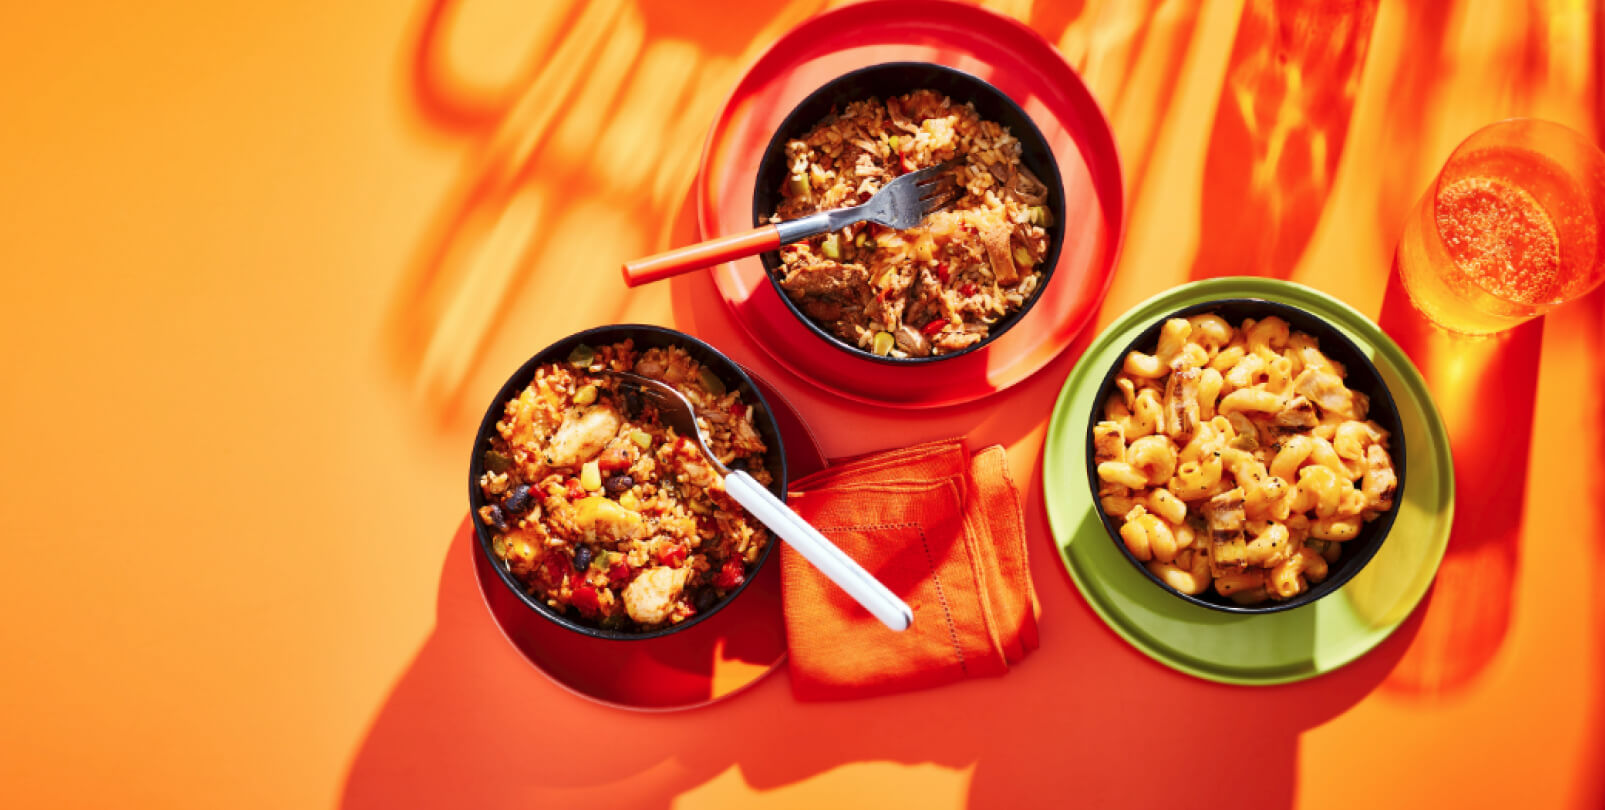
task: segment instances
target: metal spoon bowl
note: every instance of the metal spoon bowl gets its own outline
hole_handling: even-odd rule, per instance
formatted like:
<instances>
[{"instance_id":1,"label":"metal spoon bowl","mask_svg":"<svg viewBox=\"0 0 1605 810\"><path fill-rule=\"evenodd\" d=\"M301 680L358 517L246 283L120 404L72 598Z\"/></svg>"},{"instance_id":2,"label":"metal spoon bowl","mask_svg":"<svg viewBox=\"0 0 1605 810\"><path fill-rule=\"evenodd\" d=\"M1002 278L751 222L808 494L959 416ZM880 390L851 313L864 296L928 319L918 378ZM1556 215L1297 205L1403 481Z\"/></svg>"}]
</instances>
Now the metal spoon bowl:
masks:
<instances>
[{"instance_id":1,"label":"metal spoon bowl","mask_svg":"<svg viewBox=\"0 0 1605 810\"><path fill-rule=\"evenodd\" d=\"M691 438L723 478L726 492L751 515L777 535L890 629L901 632L911 626L913 617L910 607L867 571L791 510L778 498L744 471L730 469L717 458L708 446L696 419L695 407L673 385L630 372L602 370L597 372L636 389L641 397L655 406L663 422L681 435Z\"/></svg>"}]
</instances>

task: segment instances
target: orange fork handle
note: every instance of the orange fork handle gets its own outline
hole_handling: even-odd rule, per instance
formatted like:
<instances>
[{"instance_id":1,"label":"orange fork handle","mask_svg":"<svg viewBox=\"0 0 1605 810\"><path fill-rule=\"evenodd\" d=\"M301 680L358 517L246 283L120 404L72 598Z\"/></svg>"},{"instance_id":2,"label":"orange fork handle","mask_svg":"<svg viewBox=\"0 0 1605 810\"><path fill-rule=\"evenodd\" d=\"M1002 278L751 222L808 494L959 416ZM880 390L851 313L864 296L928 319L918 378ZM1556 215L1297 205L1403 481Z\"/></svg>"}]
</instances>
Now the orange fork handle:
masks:
<instances>
[{"instance_id":1,"label":"orange fork handle","mask_svg":"<svg viewBox=\"0 0 1605 810\"><path fill-rule=\"evenodd\" d=\"M636 287L730 260L753 255L777 248L781 244L779 232L775 225L766 225L748 232L719 238L625 263L622 267L625 284L629 287Z\"/></svg>"}]
</instances>

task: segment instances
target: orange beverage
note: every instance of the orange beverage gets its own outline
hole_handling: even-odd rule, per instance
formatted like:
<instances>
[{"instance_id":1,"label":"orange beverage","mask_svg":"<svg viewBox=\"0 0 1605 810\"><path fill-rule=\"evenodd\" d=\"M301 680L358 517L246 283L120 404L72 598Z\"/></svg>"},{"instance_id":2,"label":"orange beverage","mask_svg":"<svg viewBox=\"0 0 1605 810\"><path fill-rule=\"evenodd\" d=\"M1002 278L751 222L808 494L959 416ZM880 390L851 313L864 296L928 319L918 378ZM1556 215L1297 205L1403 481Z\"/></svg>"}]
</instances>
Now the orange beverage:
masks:
<instances>
[{"instance_id":1,"label":"orange beverage","mask_svg":"<svg viewBox=\"0 0 1605 810\"><path fill-rule=\"evenodd\" d=\"M1456 149L1404 226L1394 260L1413 305L1432 321L1449 330L1469 334L1489 334L1502 331L1593 290L1605 276L1605 264L1601 260L1601 215L1605 213L1605 160L1598 148L1568 128L1544 121L1517 119L1495 123L1473 134Z\"/></svg>"}]
</instances>

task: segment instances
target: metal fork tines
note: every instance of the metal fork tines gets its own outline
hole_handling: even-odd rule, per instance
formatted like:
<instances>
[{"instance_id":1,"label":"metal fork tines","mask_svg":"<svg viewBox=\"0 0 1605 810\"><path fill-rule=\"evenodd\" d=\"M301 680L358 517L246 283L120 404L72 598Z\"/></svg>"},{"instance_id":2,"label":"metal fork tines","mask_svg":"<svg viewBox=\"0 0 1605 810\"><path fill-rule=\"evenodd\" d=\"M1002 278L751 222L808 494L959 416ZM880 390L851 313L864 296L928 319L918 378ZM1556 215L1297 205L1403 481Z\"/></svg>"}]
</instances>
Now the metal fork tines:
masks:
<instances>
[{"instance_id":1,"label":"metal fork tines","mask_svg":"<svg viewBox=\"0 0 1605 810\"><path fill-rule=\"evenodd\" d=\"M782 245L819 234L837 230L865 220L898 230L905 230L916 226L929 215L950 205L965 193L951 173L962 161L956 158L896 178L881 189L868 201L857 206L822 212L778 224Z\"/></svg>"},{"instance_id":2,"label":"metal fork tines","mask_svg":"<svg viewBox=\"0 0 1605 810\"><path fill-rule=\"evenodd\" d=\"M660 418L678 434L690 438L698 444L705 455L722 474L729 474L728 470L707 445L696 420L695 408L689 400L673 386L665 382L634 373L602 369L597 373L617 379L621 386L633 388L643 399L657 408Z\"/></svg>"}]
</instances>

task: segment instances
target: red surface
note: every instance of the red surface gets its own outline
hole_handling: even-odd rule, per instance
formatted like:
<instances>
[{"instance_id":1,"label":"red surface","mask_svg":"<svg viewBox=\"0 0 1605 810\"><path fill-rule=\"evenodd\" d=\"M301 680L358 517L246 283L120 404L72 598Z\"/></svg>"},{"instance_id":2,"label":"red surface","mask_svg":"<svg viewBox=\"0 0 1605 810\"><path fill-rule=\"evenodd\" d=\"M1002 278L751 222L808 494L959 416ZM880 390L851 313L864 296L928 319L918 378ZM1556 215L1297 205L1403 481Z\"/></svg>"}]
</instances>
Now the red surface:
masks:
<instances>
[{"instance_id":1,"label":"red surface","mask_svg":"<svg viewBox=\"0 0 1605 810\"><path fill-rule=\"evenodd\" d=\"M1065 191L1065 242L1056 269L1033 308L1005 334L979 350L941 362L938 368L893 366L858 357L837 348L799 322L769 282L757 257L715 267L715 282L735 318L772 358L808 381L852 399L900 407L931 407L969 402L1021 382L1061 353L1091 321L1112 274L1123 222L1120 170L1108 124L1077 75L1040 35L1016 21L971 6L946 2L878 0L836 9L808 20L779 39L747 72L726 103L710 133L697 183L701 233L707 238L751 229L753 185L762 153L781 121L803 97L829 80L856 68L888 61L931 61L962 69L992 83L1021 106L1041 130L1057 157Z\"/></svg>"}]
</instances>

